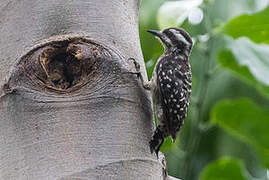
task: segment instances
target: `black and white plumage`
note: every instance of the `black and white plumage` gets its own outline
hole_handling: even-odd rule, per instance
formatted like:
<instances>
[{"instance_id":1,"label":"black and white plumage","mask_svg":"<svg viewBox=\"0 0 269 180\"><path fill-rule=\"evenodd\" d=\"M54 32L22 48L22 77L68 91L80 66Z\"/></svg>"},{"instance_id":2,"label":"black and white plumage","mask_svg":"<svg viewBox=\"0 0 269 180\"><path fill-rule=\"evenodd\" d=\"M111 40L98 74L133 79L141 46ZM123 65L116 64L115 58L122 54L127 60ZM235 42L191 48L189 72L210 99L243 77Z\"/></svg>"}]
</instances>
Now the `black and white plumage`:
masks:
<instances>
[{"instance_id":1,"label":"black and white plumage","mask_svg":"<svg viewBox=\"0 0 269 180\"><path fill-rule=\"evenodd\" d=\"M170 135L175 142L177 133L182 125L187 114L187 110L189 105L192 82L192 77L191 68L189 62L189 57L192 47L192 40L188 33L179 28L168 28L161 32L152 30L148 31L160 39L164 47L164 52L158 60L154 70L152 78L149 82L144 82L142 76L140 75L144 88L151 91L153 99L154 111L157 118L158 125L150 142L150 146L151 154L154 150L157 156L164 139Z\"/></svg>"}]
</instances>

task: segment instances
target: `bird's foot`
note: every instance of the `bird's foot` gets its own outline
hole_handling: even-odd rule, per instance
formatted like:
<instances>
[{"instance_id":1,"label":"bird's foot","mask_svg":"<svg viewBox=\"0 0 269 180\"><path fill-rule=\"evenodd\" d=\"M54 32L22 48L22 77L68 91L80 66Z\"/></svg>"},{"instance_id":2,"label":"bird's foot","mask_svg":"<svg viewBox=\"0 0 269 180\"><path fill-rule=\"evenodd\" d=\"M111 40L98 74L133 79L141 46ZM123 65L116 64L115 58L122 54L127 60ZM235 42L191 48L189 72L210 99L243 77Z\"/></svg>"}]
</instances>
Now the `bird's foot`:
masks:
<instances>
[{"instance_id":1,"label":"bird's foot","mask_svg":"<svg viewBox=\"0 0 269 180\"><path fill-rule=\"evenodd\" d=\"M140 64L133 58L129 58L128 61L132 61L132 62L134 65L137 73L140 73Z\"/></svg>"},{"instance_id":2,"label":"bird's foot","mask_svg":"<svg viewBox=\"0 0 269 180\"><path fill-rule=\"evenodd\" d=\"M144 81L143 77L140 70L140 64L133 58L129 58L128 61L132 61L132 63L133 63L135 67L135 71L131 71L130 73L138 75L137 76L141 81L144 89L149 90L151 90L151 82L149 81Z\"/></svg>"},{"instance_id":3,"label":"bird's foot","mask_svg":"<svg viewBox=\"0 0 269 180\"><path fill-rule=\"evenodd\" d=\"M133 58L129 58L128 61L130 62L131 60L131 62L134 66L135 67L135 71L130 71L130 73L135 74L138 76L136 77L141 77L142 76L141 73L140 68L140 64Z\"/></svg>"}]
</instances>

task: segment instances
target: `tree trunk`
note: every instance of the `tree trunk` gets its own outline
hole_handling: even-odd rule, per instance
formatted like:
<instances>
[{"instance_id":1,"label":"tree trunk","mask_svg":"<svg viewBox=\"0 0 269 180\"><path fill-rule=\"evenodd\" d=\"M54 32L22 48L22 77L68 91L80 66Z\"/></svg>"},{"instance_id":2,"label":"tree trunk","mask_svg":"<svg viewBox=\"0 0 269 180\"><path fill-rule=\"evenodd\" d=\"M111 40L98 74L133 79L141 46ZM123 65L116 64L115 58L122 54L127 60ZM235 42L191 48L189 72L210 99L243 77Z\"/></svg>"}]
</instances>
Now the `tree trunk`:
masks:
<instances>
[{"instance_id":1,"label":"tree trunk","mask_svg":"<svg viewBox=\"0 0 269 180\"><path fill-rule=\"evenodd\" d=\"M4 180L15 180L72 179L163 179L162 165L155 156L150 154L148 144L154 129L150 96L142 87L135 74L128 73L134 69L132 64L127 59L133 56L141 65L142 73L146 75L140 47L138 29L138 20L139 0L33 0L1 0L0 5L0 121L0 177Z\"/></svg>"}]
</instances>

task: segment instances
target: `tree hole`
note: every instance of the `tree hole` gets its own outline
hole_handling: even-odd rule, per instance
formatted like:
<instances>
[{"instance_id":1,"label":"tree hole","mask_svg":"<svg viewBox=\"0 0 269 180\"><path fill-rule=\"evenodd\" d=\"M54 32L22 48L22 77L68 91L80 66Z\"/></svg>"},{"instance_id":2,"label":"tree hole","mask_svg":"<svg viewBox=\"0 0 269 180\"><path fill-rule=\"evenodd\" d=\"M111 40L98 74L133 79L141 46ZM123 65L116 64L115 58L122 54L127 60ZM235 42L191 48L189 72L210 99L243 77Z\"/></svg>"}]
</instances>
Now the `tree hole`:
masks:
<instances>
[{"instance_id":1,"label":"tree hole","mask_svg":"<svg viewBox=\"0 0 269 180\"><path fill-rule=\"evenodd\" d=\"M64 46L58 47L45 47L39 58L40 62L42 71L43 72L39 78L43 83L52 88L59 90L65 90L78 85L84 82L92 71L95 63L98 58L98 47L93 45L90 49L88 45L70 43Z\"/></svg>"}]
</instances>

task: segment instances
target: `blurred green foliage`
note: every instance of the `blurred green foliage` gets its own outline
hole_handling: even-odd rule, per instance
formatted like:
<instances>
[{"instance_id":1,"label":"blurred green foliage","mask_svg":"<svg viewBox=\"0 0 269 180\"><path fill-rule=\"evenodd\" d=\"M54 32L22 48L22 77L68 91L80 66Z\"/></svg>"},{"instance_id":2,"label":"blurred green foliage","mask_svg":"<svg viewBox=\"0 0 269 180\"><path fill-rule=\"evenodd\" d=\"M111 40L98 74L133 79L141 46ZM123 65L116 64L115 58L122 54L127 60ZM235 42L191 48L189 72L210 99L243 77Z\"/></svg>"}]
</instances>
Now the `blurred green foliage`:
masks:
<instances>
[{"instance_id":1,"label":"blurred green foliage","mask_svg":"<svg viewBox=\"0 0 269 180\"><path fill-rule=\"evenodd\" d=\"M247 14L239 16L231 20L225 25L224 29L223 29L225 33L233 37L234 38L245 36L249 38L253 41L257 43L265 43L269 44L269 26L268 22L269 12L269 7L264 10L258 13L249 15Z\"/></svg>"},{"instance_id":2,"label":"blurred green foliage","mask_svg":"<svg viewBox=\"0 0 269 180\"><path fill-rule=\"evenodd\" d=\"M224 129L240 139L245 142L250 144L257 149L258 152L260 153L261 159L264 163L265 167L269 168L269 135L268 131L269 123L269 111L266 109L253 103L250 99L237 99L235 100L224 100L217 103L211 112L211 118L212 122L217 124Z\"/></svg>"},{"instance_id":3,"label":"blurred green foliage","mask_svg":"<svg viewBox=\"0 0 269 180\"><path fill-rule=\"evenodd\" d=\"M201 175L201 180L217 180L215 179L222 180L251 180L250 176L248 174L242 161L235 159L225 157L220 159L215 162L211 163L208 167L206 167Z\"/></svg>"},{"instance_id":4,"label":"blurred green foliage","mask_svg":"<svg viewBox=\"0 0 269 180\"><path fill-rule=\"evenodd\" d=\"M237 61L240 57L241 59L241 56L237 57L239 58L237 59L231 51L227 50L222 50L219 54L219 58L218 56L219 61L222 66L227 68L236 73L235 75L237 76L247 83L256 88L267 98L269 98L269 86L268 86L263 83L258 81L255 77L249 70L248 66L240 65ZM269 72L269 68L268 70L265 70L263 74L261 74L262 78L266 78L267 81L268 79L267 75L265 75ZM256 61L257 62L263 67L261 68L268 68L269 66L265 65L264 67L259 61ZM266 60L269 60L268 58L269 56L266 57ZM263 73L260 71L256 72L258 73ZM254 66L254 68L257 68L255 65ZM254 61L251 62L255 63L255 61Z\"/></svg>"},{"instance_id":5,"label":"blurred green foliage","mask_svg":"<svg viewBox=\"0 0 269 180\"><path fill-rule=\"evenodd\" d=\"M160 150L166 155L169 174L185 180L194 180L198 179L205 180L239 180L268 179L267 172L269 165L269 47L269 30L268 26L269 18L269 7L260 5L267 0L204 0L197 8L203 10L203 21L195 25L191 24L186 14L191 12L191 8L179 8L177 13L177 8L164 9L164 4L169 0L142 0L140 14L140 33L141 45L149 77L151 76L155 63L163 51L161 44L145 30L152 29L161 29L171 26L182 27L190 33L195 42L190 59L193 75L193 84L191 102L187 118L176 142L174 145L169 137ZM186 16L184 21L179 16Z\"/></svg>"}]
</instances>

